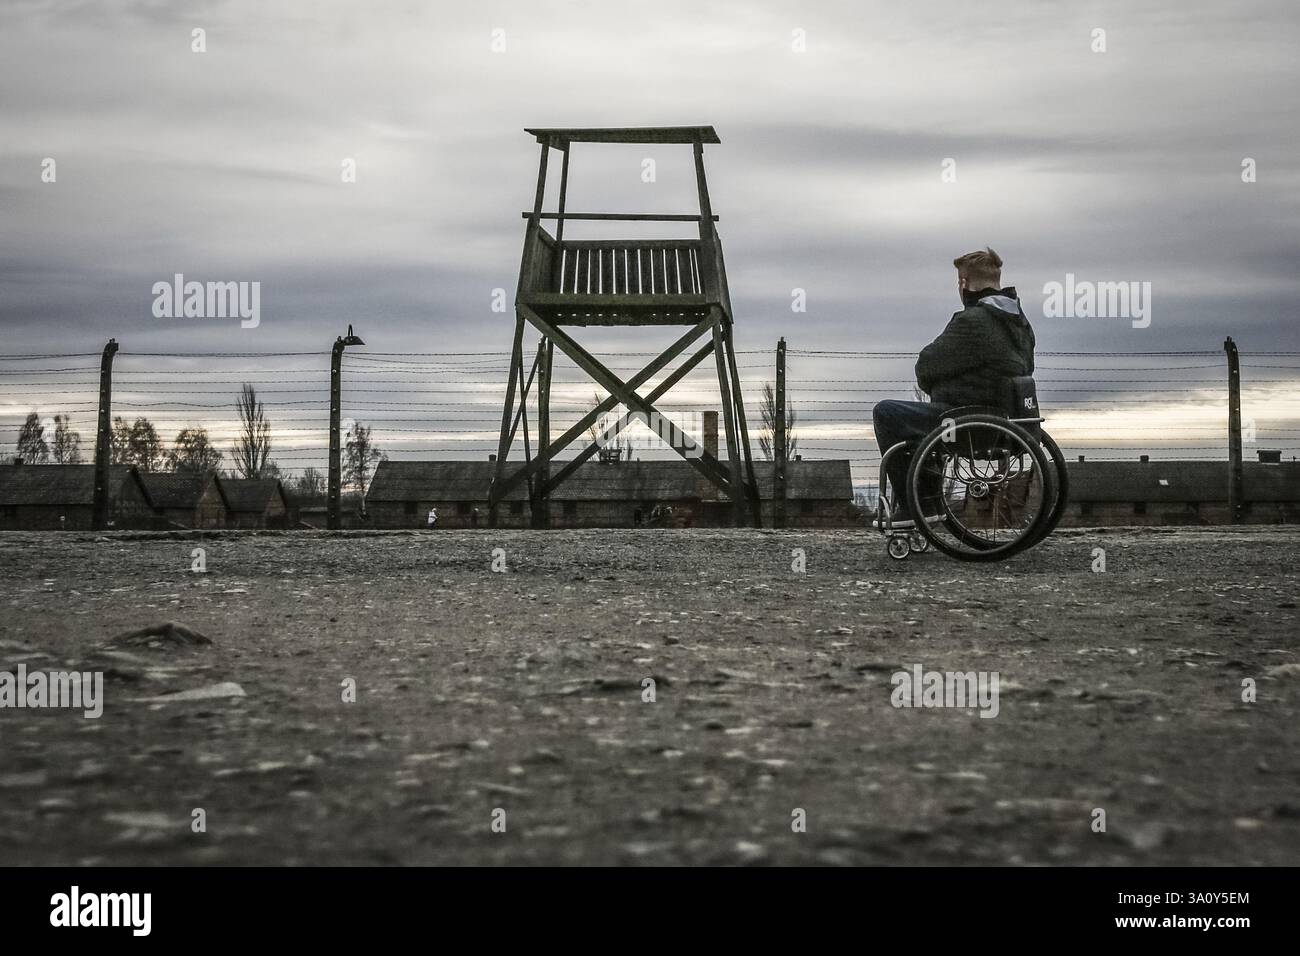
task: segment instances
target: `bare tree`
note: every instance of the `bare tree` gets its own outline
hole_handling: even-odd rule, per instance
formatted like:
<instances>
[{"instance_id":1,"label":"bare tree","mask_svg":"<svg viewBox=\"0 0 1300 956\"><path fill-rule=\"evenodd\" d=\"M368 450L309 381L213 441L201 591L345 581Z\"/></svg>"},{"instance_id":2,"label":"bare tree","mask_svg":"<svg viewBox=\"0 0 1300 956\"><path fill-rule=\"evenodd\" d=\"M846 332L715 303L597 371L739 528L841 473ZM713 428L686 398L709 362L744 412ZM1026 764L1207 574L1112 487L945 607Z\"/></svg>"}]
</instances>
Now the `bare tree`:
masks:
<instances>
[{"instance_id":1,"label":"bare tree","mask_svg":"<svg viewBox=\"0 0 1300 956\"><path fill-rule=\"evenodd\" d=\"M117 465L130 463L129 451L131 428L128 422L120 416L115 416L113 420L110 438L110 463Z\"/></svg>"},{"instance_id":2,"label":"bare tree","mask_svg":"<svg viewBox=\"0 0 1300 956\"><path fill-rule=\"evenodd\" d=\"M373 444L371 436L371 428L359 422L354 422L347 433L345 448L345 460L343 466L343 479L361 498L364 506L364 500L368 485L371 467L374 463L385 459L386 455Z\"/></svg>"},{"instance_id":3,"label":"bare tree","mask_svg":"<svg viewBox=\"0 0 1300 956\"><path fill-rule=\"evenodd\" d=\"M308 467L303 472L293 483L292 487L296 494L303 497L316 497L324 495L326 491L326 476L314 467Z\"/></svg>"},{"instance_id":4,"label":"bare tree","mask_svg":"<svg viewBox=\"0 0 1300 956\"><path fill-rule=\"evenodd\" d=\"M45 430L37 411L31 411L20 430L17 441L17 454L26 464L44 464L48 463L50 456L49 446L44 436Z\"/></svg>"},{"instance_id":5,"label":"bare tree","mask_svg":"<svg viewBox=\"0 0 1300 956\"><path fill-rule=\"evenodd\" d=\"M150 472L161 470L165 460L165 452L154 425L146 418L139 416L130 427L127 443L126 456L128 463L134 464L142 471Z\"/></svg>"},{"instance_id":6,"label":"bare tree","mask_svg":"<svg viewBox=\"0 0 1300 956\"><path fill-rule=\"evenodd\" d=\"M762 453L767 460L773 460L775 452L775 441L777 405L774 389L771 383L764 383L760 408L762 426L759 441ZM796 454L798 440L794 432L796 421L796 415L787 391L785 422L786 444L786 460L793 460Z\"/></svg>"},{"instance_id":7,"label":"bare tree","mask_svg":"<svg viewBox=\"0 0 1300 956\"><path fill-rule=\"evenodd\" d=\"M188 427L181 430L175 438L172 449L167 453L167 464L173 471L207 473L217 471L223 457L222 452L213 445L205 428L201 427Z\"/></svg>"},{"instance_id":8,"label":"bare tree","mask_svg":"<svg viewBox=\"0 0 1300 956\"><path fill-rule=\"evenodd\" d=\"M255 387L244 383L236 407L240 421L240 428L232 446L232 454L235 472L242 477L254 479L262 477L270 455L271 445L269 421L266 417L263 405L257 397Z\"/></svg>"},{"instance_id":9,"label":"bare tree","mask_svg":"<svg viewBox=\"0 0 1300 956\"><path fill-rule=\"evenodd\" d=\"M81 463L82 459L80 447L81 439L79 432L71 428L69 417L62 415L55 415L54 419L55 427L54 439L51 448L51 454L55 463L73 465Z\"/></svg>"},{"instance_id":10,"label":"bare tree","mask_svg":"<svg viewBox=\"0 0 1300 956\"><path fill-rule=\"evenodd\" d=\"M159 471L166 462L166 454L153 424L147 418L139 417L132 424L118 416L113 419L110 440L110 463L115 464L133 464L145 471Z\"/></svg>"},{"instance_id":11,"label":"bare tree","mask_svg":"<svg viewBox=\"0 0 1300 956\"><path fill-rule=\"evenodd\" d=\"M618 437L599 448L597 453L600 461L605 462L616 462L621 460L625 457L630 461L632 452L631 442ZM610 419L613 414L617 414L620 407L616 405L611 412L602 418L598 418L588 429L588 433L593 443L599 441L605 430L605 426L610 423ZM591 411L599 407L603 400L598 392L593 391Z\"/></svg>"}]
</instances>

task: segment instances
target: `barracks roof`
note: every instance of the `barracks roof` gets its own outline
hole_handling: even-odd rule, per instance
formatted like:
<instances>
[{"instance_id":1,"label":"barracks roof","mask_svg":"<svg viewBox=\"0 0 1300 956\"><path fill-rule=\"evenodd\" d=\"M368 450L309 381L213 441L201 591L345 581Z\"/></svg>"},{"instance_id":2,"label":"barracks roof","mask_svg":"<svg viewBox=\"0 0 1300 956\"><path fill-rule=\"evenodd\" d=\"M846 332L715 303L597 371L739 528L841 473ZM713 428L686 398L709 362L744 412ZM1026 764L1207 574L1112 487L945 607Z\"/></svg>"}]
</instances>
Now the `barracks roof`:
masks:
<instances>
[{"instance_id":1,"label":"barracks roof","mask_svg":"<svg viewBox=\"0 0 1300 956\"><path fill-rule=\"evenodd\" d=\"M0 506L44 505L57 506L92 506L94 497L94 477L95 469L93 465L11 465L0 465ZM110 497L115 496L124 481L140 482L138 474L132 466L118 465L109 469ZM149 501L148 492L141 483L141 491Z\"/></svg>"},{"instance_id":2,"label":"barracks roof","mask_svg":"<svg viewBox=\"0 0 1300 956\"><path fill-rule=\"evenodd\" d=\"M274 478L262 479L234 479L226 478L222 483L229 509L234 512L265 513L277 494L286 506L287 499L280 481Z\"/></svg>"},{"instance_id":3,"label":"barracks roof","mask_svg":"<svg viewBox=\"0 0 1300 956\"><path fill-rule=\"evenodd\" d=\"M683 460L585 462L554 491L553 500L662 501L690 499L710 500L723 497L716 488ZM368 501L485 501L496 465L489 461L386 461L379 462L367 496ZM789 461L787 468L787 499L852 500L853 492L848 460ZM755 475L762 498L772 497L772 463L754 462ZM527 488L522 484L514 487L504 500L526 500ZM552 461L552 475L565 465L564 461Z\"/></svg>"}]
</instances>

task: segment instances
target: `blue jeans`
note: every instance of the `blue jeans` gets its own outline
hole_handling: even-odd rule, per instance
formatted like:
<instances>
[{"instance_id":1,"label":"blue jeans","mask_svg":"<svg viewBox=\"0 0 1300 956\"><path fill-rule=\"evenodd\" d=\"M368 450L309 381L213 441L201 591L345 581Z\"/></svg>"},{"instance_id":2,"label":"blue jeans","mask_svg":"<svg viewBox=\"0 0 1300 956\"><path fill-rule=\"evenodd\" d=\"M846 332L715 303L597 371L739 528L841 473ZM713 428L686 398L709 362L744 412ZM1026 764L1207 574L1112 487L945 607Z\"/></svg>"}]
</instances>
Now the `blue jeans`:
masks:
<instances>
[{"instance_id":1,"label":"blue jeans","mask_svg":"<svg viewBox=\"0 0 1300 956\"><path fill-rule=\"evenodd\" d=\"M918 441L939 425L945 412L950 406L942 404L891 400L885 400L876 404L873 411L873 421L877 442L882 454L889 448L900 442L908 442L909 448L894 454L887 464L887 476L893 491L893 499L896 504L902 505L907 472L912 450Z\"/></svg>"}]
</instances>

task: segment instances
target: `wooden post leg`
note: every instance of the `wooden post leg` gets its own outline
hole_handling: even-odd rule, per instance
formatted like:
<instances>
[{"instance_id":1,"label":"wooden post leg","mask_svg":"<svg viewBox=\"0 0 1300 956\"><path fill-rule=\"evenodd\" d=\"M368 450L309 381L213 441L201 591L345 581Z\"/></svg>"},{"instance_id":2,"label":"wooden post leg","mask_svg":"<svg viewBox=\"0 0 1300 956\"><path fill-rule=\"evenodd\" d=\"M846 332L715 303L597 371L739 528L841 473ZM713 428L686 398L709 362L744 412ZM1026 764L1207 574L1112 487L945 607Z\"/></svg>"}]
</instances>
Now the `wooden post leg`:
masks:
<instances>
[{"instance_id":1,"label":"wooden post leg","mask_svg":"<svg viewBox=\"0 0 1300 956\"><path fill-rule=\"evenodd\" d=\"M107 529L111 514L111 497L109 483L111 451L111 402L113 357L120 347L113 337L105 346L102 354L94 471L94 483L92 513L92 529L98 531Z\"/></svg>"},{"instance_id":2,"label":"wooden post leg","mask_svg":"<svg viewBox=\"0 0 1300 956\"><path fill-rule=\"evenodd\" d=\"M549 403L554 347L550 339L544 337L539 345L538 426L538 437L540 465L538 469L536 481L537 492L532 519L534 527L545 528L550 527L550 491L549 487L550 469L550 418ZM565 159L567 167L567 149Z\"/></svg>"},{"instance_id":3,"label":"wooden post leg","mask_svg":"<svg viewBox=\"0 0 1300 956\"><path fill-rule=\"evenodd\" d=\"M519 396L519 405L516 414L516 421L522 424L525 467L531 464L532 457L527 418L526 409L532 379L531 375L527 382L521 385ZM520 382L524 381L522 354L520 354L517 366L517 376ZM530 502L534 496L534 486L531 479L528 484ZM534 361L534 373L536 370L538 358Z\"/></svg>"},{"instance_id":4,"label":"wooden post leg","mask_svg":"<svg viewBox=\"0 0 1300 956\"><path fill-rule=\"evenodd\" d=\"M744 468L743 483L749 503L754 527L762 527L761 501L753 466L752 452L745 414L744 401L736 359L732 326L729 320L724 330L724 337L727 348L727 359L730 375L733 400Z\"/></svg>"},{"instance_id":5,"label":"wooden post leg","mask_svg":"<svg viewBox=\"0 0 1300 956\"><path fill-rule=\"evenodd\" d=\"M341 444L340 429L341 359L345 347L341 335L333 345L331 362L330 395L329 450L327 496L327 529L338 531L341 527Z\"/></svg>"},{"instance_id":6,"label":"wooden post leg","mask_svg":"<svg viewBox=\"0 0 1300 956\"><path fill-rule=\"evenodd\" d=\"M522 360L524 321L523 316L517 313L517 318L507 391L503 410L497 455L492 483L489 493L489 527L497 527L499 519L499 492L507 458L512 440L513 430L511 421L517 385L522 387L522 382L517 382L518 369Z\"/></svg>"},{"instance_id":7,"label":"wooden post leg","mask_svg":"<svg viewBox=\"0 0 1300 956\"><path fill-rule=\"evenodd\" d=\"M787 522L786 501L787 442L786 419L786 343L783 337L778 341L777 356L775 394L775 427L773 455L773 526L777 528L785 528Z\"/></svg>"},{"instance_id":8,"label":"wooden post leg","mask_svg":"<svg viewBox=\"0 0 1300 956\"><path fill-rule=\"evenodd\" d=\"M743 526L745 522L744 512L745 506L744 483L740 465L739 443L730 388L728 384L729 374L726 355L726 344L722 327L722 311L715 306L713 310L714 319L713 334L721 404L720 412L723 418L728 451L730 496L732 500L732 526Z\"/></svg>"},{"instance_id":9,"label":"wooden post leg","mask_svg":"<svg viewBox=\"0 0 1300 956\"><path fill-rule=\"evenodd\" d=\"M1242 523L1244 519L1242 427L1241 422L1241 386L1238 348L1232 338L1227 337L1224 344L1228 366L1228 454L1229 460L1228 489L1230 520L1234 523Z\"/></svg>"}]
</instances>

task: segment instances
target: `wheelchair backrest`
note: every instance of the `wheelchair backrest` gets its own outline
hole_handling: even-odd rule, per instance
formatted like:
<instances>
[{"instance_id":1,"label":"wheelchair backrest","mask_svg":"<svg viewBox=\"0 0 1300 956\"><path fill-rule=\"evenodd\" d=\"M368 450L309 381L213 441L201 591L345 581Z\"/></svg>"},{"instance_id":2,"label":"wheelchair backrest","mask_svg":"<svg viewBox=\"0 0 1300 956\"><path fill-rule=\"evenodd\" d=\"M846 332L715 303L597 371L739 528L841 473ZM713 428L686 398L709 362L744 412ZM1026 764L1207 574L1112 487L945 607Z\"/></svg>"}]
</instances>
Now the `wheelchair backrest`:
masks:
<instances>
[{"instance_id":1,"label":"wheelchair backrest","mask_svg":"<svg viewBox=\"0 0 1300 956\"><path fill-rule=\"evenodd\" d=\"M1013 377L1009 382L1007 408L1008 406L1008 417L1013 419L1030 418L1040 418L1041 414L1036 391L1036 383L1031 375Z\"/></svg>"},{"instance_id":2,"label":"wheelchair backrest","mask_svg":"<svg viewBox=\"0 0 1300 956\"><path fill-rule=\"evenodd\" d=\"M1035 381L1031 375L1013 377L1009 380L1007 401L1008 418L1016 421L1036 440L1040 440L1042 413L1038 400Z\"/></svg>"}]
</instances>

